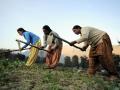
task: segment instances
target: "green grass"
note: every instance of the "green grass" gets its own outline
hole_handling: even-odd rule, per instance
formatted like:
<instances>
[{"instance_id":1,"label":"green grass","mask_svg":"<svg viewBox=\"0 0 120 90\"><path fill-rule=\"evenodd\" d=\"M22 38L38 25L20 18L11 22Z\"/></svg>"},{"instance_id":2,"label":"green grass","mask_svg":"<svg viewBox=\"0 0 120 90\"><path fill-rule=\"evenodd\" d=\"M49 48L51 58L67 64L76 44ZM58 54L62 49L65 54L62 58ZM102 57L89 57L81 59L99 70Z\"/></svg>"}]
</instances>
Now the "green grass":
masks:
<instances>
[{"instance_id":1,"label":"green grass","mask_svg":"<svg viewBox=\"0 0 120 90\"><path fill-rule=\"evenodd\" d=\"M43 69L44 65L40 64L35 64L30 67L26 67L25 64L25 62L22 62L18 60L0 60L0 90L120 90L120 82L115 81L107 82L109 81L104 81L100 75L96 75L95 77L91 78L88 77L86 73L82 73L76 71L78 70L74 68L61 67L57 67L57 69L55 70L51 70Z\"/></svg>"}]
</instances>

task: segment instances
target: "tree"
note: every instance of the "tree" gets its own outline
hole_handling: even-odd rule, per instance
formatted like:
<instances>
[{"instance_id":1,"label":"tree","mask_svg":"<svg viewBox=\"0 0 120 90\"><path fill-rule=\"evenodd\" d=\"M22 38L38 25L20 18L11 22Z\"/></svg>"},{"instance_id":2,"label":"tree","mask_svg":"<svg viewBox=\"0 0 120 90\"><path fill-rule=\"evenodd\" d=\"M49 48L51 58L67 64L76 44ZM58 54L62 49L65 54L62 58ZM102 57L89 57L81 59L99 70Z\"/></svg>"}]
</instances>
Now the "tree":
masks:
<instances>
[{"instance_id":1,"label":"tree","mask_svg":"<svg viewBox=\"0 0 120 90\"><path fill-rule=\"evenodd\" d=\"M79 62L78 61L79 59L77 55L74 55L72 58L72 66L75 67L79 68Z\"/></svg>"},{"instance_id":2,"label":"tree","mask_svg":"<svg viewBox=\"0 0 120 90\"><path fill-rule=\"evenodd\" d=\"M71 67L72 65L71 60L69 56L65 56L64 59L64 65L67 67Z\"/></svg>"},{"instance_id":3,"label":"tree","mask_svg":"<svg viewBox=\"0 0 120 90\"><path fill-rule=\"evenodd\" d=\"M84 69L88 67L87 57L86 56L82 56L80 57L81 59L80 67L82 67Z\"/></svg>"},{"instance_id":4,"label":"tree","mask_svg":"<svg viewBox=\"0 0 120 90\"><path fill-rule=\"evenodd\" d=\"M113 60L118 71L120 71L120 55L113 54Z\"/></svg>"}]
</instances>

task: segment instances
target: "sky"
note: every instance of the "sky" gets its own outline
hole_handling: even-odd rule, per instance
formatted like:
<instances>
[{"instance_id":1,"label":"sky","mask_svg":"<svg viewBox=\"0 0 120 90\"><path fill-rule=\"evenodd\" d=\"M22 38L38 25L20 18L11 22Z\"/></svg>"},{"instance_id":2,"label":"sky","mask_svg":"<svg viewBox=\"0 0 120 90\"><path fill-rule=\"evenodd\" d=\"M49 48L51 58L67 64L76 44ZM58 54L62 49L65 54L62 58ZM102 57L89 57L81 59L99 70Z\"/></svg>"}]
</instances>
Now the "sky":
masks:
<instances>
[{"instance_id":1,"label":"sky","mask_svg":"<svg viewBox=\"0 0 120 90\"><path fill-rule=\"evenodd\" d=\"M120 0L0 0L0 48L10 48L8 49L18 48L17 44L15 40L20 39L25 41L23 37L19 36L17 32L16 33L17 28L21 27L28 31L32 32L39 36L40 36L41 40L43 40L43 36L42 27L45 25L49 25L53 31L57 32L61 37L69 41L72 41L78 39L79 37L72 32L72 27L75 25L79 25L83 27L85 26L89 26L97 28L106 32L109 34L112 41L112 44L116 44L117 46L117 40L120 40Z\"/></svg>"}]
</instances>

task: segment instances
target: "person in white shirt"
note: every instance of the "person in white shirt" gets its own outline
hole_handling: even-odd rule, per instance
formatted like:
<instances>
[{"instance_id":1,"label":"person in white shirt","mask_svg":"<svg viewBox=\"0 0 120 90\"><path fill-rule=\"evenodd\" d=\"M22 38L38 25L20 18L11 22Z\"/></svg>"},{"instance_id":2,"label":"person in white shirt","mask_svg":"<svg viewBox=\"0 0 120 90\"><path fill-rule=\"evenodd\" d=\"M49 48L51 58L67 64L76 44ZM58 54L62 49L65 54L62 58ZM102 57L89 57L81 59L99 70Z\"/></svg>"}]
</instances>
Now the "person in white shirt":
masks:
<instances>
[{"instance_id":1,"label":"person in white shirt","mask_svg":"<svg viewBox=\"0 0 120 90\"><path fill-rule=\"evenodd\" d=\"M62 41L54 37L54 35L58 37L60 36L56 33L57 32L52 31L50 27L48 25L44 25L46 26L43 26L44 38L44 46L43 44L42 48L46 48L48 44L48 49L49 53L47 53L46 59L47 69L53 69L58 65L62 50L63 43L62 42Z\"/></svg>"},{"instance_id":2,"label":"person in white shirt","mask_svg":"<svg viewBox=\"0 0 120 90\"><path fill-rule=\"evenodd\" d=\"M112 80L117 79L118 75L115 65L112 59L112 50L113 50L112 46L111 41L108 34L105 32L101 30L91 27L82 27L78 25L75 25L72 30L73 30L73 31L76 35L80 35L81 37L77 40L71 42L70 44L71 46L77 43L79 44L83 42L84 42L84 46L82 48L83 50L81 51L85 51L90 44L91 48L90 46L89 59L88 75L90 76L93 76L96 72L97 69L100 63L108 72L109 74L109 80Z\"/></svg>"}]
</instances>

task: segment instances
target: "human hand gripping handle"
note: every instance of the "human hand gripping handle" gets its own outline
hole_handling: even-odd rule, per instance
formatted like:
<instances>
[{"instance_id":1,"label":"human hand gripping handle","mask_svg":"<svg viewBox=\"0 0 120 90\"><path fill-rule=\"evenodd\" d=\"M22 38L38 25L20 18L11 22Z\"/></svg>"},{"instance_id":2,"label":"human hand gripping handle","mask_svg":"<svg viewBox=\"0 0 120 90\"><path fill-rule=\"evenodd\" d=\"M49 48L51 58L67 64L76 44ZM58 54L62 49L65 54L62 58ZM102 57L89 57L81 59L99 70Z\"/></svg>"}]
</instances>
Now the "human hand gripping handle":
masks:
<instances>
[{"instance_id":1,"label":"human hand gripping handle","mask_svg":"<svg viewBox=\"0 0 120 90\"><path fill-rule=\"evenodd\" d=\"M81 50L82 51L87 51L85 50L87 49L78 47L75 45L74 44L78 43L75 41L73 41L68 44L71 46L73 46Z\"/></svg>"},{"instance_id":2,"label":"human hand gripping handle","mask_svg":"<svg viewBox=\"0 0 120 90\"><path fill-rule=\"evenodd\" d=\"M70 46L74 46L74 44L78 43L75 41L73 41L69 43Z\"/></svg>"}]
</instances>

